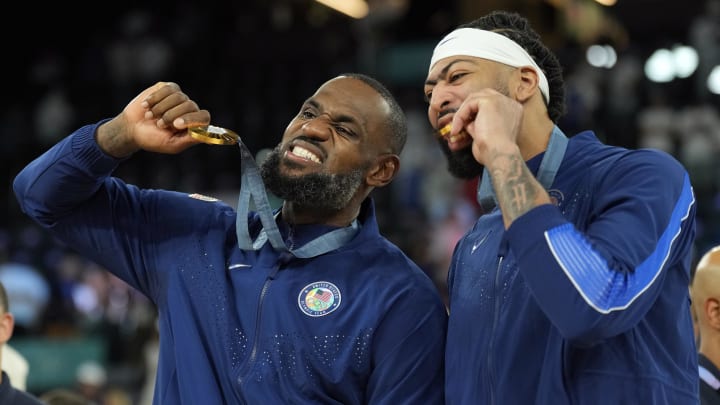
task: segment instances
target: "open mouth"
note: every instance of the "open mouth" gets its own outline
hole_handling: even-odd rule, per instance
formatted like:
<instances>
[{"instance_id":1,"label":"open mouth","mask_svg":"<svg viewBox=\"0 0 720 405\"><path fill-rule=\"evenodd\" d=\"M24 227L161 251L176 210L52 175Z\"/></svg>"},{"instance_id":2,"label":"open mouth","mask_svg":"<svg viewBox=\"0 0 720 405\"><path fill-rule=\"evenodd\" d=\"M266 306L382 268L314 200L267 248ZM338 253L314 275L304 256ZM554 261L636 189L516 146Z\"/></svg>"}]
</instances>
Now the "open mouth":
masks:
<instances>
[{"instance_id":1,"label":"open mouth","mask_svg":"<svg viewBox=\"0 0 720 405\"><path fill-rule=\"evenodd\" d=\"M466 131L462 131L454 135L450 136L450 133L452 128L452 124L448 123L437 131L438 136L446 140L450 149L455 150L471 142L473 140Z\"/></svg>"},{"instance_id":2,"label":"open mouth","mask_svg":"<svg viewBox=\"0 0 720 405\"><path fill-rule=\"evenodd\" d=\"M318 164L322 163L320 157L316 154L305 148L301 146L295 145L289 149L289 153L304 160L311 161Z\"/></svg>"}]
</instances>

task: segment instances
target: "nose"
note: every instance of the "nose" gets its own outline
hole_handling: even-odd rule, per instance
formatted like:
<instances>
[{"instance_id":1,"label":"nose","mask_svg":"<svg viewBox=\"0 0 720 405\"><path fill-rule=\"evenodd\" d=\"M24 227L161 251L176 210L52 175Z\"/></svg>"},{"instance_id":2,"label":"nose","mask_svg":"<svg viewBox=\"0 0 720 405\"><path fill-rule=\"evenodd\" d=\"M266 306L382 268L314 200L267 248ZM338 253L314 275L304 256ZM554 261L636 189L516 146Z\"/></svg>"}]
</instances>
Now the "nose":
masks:
<instances>
[{"instance_id":1,"label":"nose","mask_svg":"<svg viewBox=\"0 0 720 405\"><path fill-rule=\"evenodd\" d=\"M320 116L309 120L302 124L302 128L303 132L306 136L311 137L317 139L324 140L329 139L332 135L332 131L331 126L329 120L325 117Z\"/></svg>"}]
</instances>

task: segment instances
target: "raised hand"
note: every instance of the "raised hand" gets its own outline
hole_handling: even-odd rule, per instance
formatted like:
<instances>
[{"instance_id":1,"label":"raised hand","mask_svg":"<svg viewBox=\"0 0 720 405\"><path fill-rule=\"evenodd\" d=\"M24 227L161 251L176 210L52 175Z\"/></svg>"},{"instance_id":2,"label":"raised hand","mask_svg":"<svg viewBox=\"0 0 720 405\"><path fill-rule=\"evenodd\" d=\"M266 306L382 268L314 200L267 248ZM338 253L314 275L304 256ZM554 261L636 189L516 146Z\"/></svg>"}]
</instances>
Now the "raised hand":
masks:
<instances>
[{"instance_id":1,"label":"raised hand","mask_svg":"<svg viewBox=\"0 0 720 405\"><path fill-rule=\"evenodd\" d=\"M145 150L153 152L173 154L178 153L200 142L189 136L187 129L189 127L209 124L211 116L207 110L200 109L197 104L184 93L176 83L168 82L159 82L146 89L133 99L118 116L100 126L97 132L97 142L106 153L116 157L125 157L138 150Z\"/></svg>"}]
</instances>

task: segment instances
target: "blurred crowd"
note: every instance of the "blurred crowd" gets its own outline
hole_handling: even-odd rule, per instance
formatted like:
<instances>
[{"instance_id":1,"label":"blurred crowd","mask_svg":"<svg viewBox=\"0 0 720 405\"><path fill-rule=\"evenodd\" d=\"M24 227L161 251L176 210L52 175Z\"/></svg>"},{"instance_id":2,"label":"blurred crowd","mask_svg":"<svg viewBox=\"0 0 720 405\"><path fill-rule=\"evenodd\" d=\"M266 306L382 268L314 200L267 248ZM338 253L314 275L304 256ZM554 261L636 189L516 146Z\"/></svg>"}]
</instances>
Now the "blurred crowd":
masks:
<instances>
[{"instance_id":1,"label":"blurred crowd","mask_svg":"<svg viewBox=\"0 0 720 405\"><path fill-rule=\"evenodd\" d=\"M409 116L410 132L399 177L388 187L375 193L381 229L428 272L442 291L453 244L478 215L474 182L455 181L445 170L443 158L427 122L421 77L404 80L383 73L383 59L376 56L380 48L410 40L436 39L459 20L453 7L444 4L429 10L410 10L389 24L380 16L373 21L353 22L317 4L249 1L223 5L226 11L182 1L169 6L117 7L113 15L76 22L78 30L59 20L42 21L47 37L43 42L23 49L6 85L9 90L0 113L0 172L2 179L0 234L0 279L8 291L17 326L11 343L31 361L27 389L38 394L61 386L78 390L89 385L94 389L81 391L99 404L143 403L152 384L156 332L154 308L149 301L107 272L48 237L20 213L11 190L12 177L33 158L79 126L117 114L138 91L159 80L176 81L204 107L210 110L215 124L235 129L260 160L265 149L276 143L294 109L311 90L332 75L350 70L378 75L395 92ZM706 92L697 75L670 83L654 84L644 79L642 59L649 51L641 47L626 50L612 69L590 67L575 43L560 43L557 50L566 69L568 113L560 124L567 135L590 128L611 145L662 148L680 159L691 172L698 205L697 253L720 243L720 96ZM199 145L178 156L158 156L141 152L119 168L117 175L142 187L167 188L216 196L235 206L240 179L239 152L235 148ZM682 40L704 47L701 57L720 53L720 18L699 18Z\"/></svg>"}]
</instances>

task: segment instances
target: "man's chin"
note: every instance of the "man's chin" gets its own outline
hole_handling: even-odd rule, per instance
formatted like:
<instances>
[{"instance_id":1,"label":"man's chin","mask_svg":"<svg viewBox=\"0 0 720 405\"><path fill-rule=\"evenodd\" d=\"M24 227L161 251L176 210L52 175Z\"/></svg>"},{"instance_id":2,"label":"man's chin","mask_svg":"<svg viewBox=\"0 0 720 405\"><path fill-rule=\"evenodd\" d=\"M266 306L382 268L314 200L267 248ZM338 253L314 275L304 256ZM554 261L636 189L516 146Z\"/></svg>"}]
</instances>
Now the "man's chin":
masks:
<instances>
[{"instance_id":1,"label":"man's chin","mask_svg":"<svg viewBox=\"0 0 720 405\"><path fill-rule=\"evenodd\" d=\"M450 174L456 178L465 179L473 179L481 174L483 170L483 166L474 159L470 146L464 148L456 151L451 151L447 148L443 148L443 150L447 159L447 167Z\"/></svg>"},{"instance_id":2,"label":"man's chin","mask_svg":"<svg viewBox=\"0 0 720 405\"><path fill-rule=\"evenodd\" d=\"M445 138L446 147L450 152L456 153L465 149L469 149L472 145L473 141L471 137L464 132L461 133L452 138Z\"/></svg>"},{"instance_id":3,"label":"man's chin","mask_svg":"<svg viewBox=\"0 0 720 405\"><path fill-rule=\"evenodd\" d=\"M449 166L448 169L449 172L453 177L464 180L471 180L476 178L481 175L483 171L483 167L481 166L477 169L460 168Z\"/></svg>"}]
</instances>

